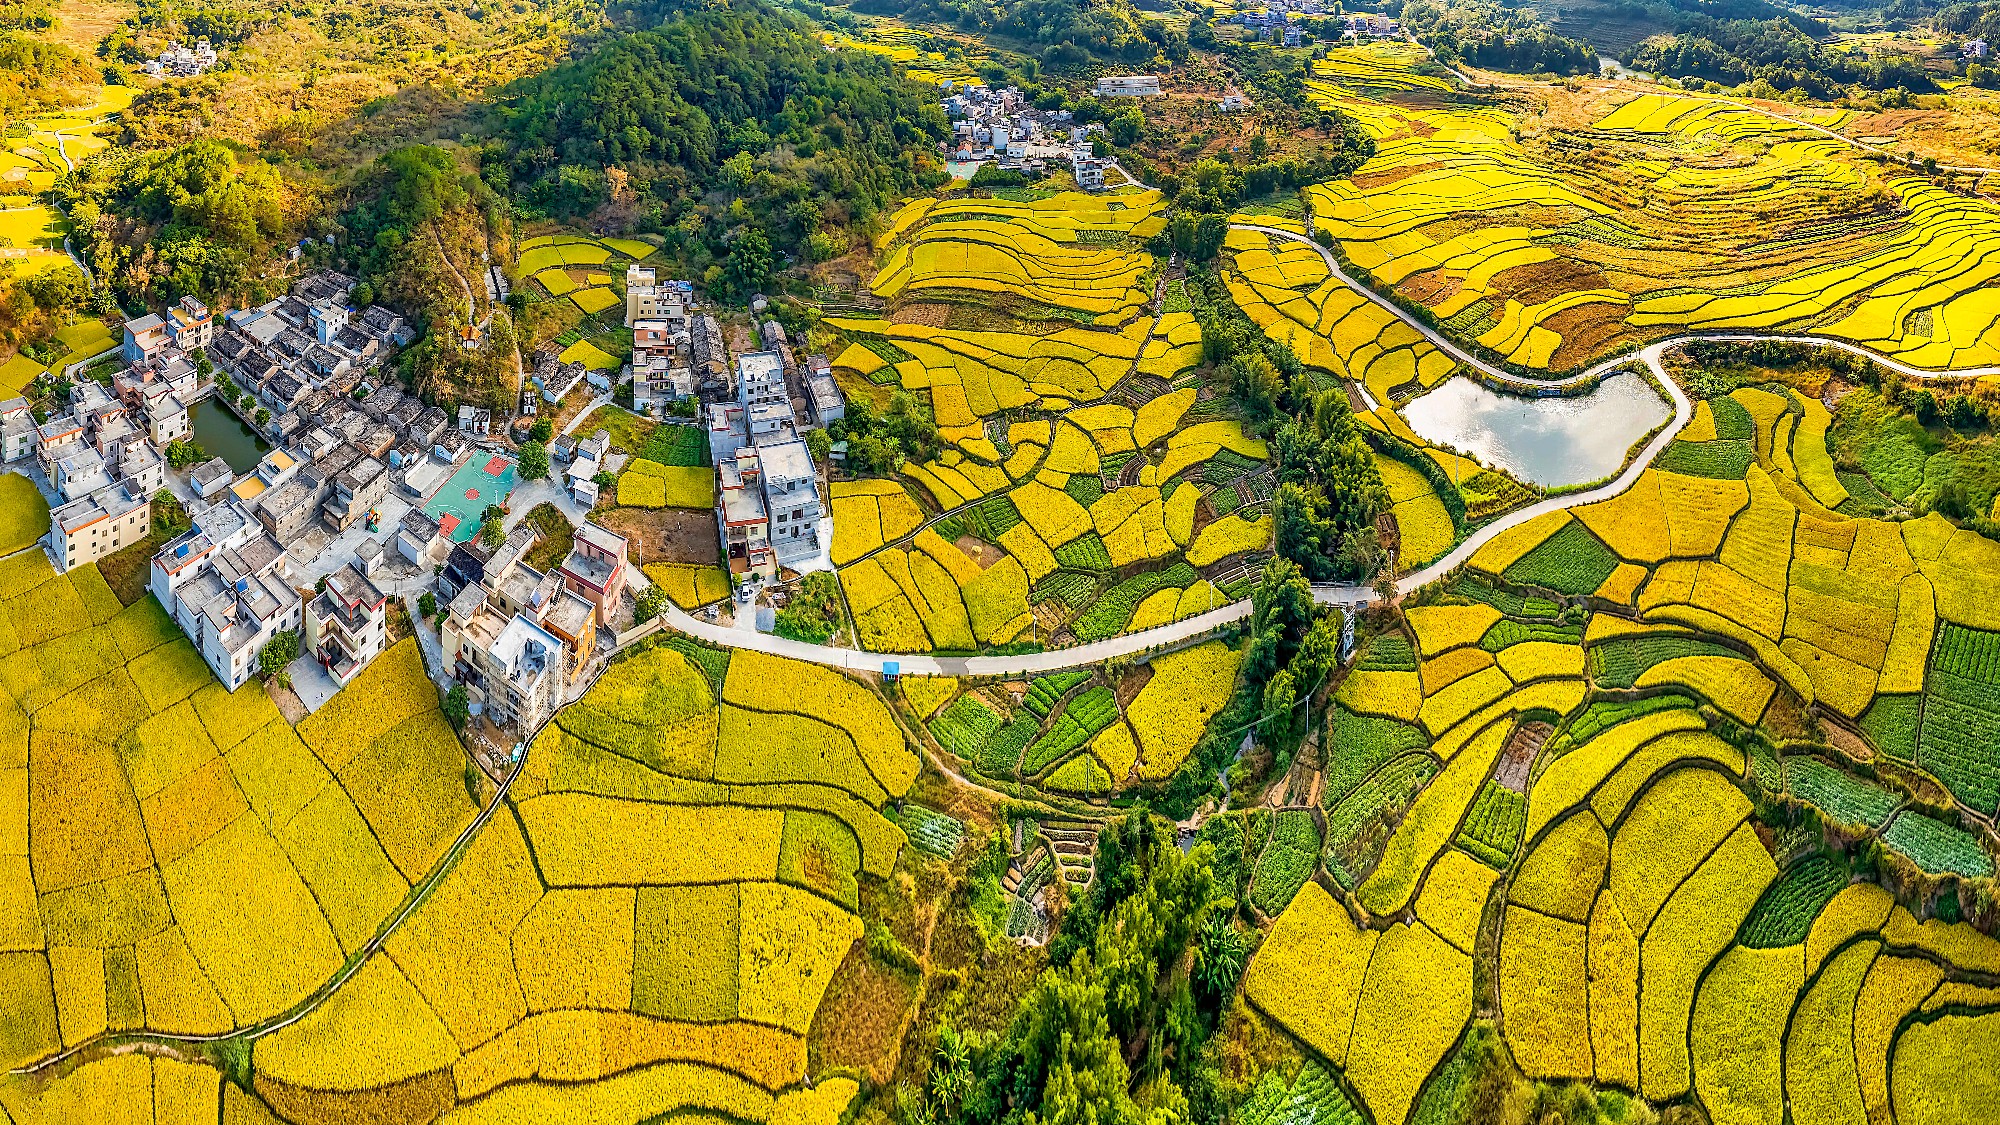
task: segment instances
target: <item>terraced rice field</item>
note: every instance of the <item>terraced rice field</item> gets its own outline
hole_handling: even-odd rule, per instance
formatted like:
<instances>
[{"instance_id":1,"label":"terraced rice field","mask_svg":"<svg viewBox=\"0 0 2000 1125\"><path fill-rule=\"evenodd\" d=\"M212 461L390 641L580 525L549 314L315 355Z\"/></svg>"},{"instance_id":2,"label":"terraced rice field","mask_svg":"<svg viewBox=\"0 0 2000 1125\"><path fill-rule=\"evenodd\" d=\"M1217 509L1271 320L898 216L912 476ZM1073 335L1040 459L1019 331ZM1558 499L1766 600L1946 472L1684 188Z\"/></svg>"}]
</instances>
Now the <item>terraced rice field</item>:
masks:
<instances>
[{"instance_id":1,"label":"terraced rice field","mask_svg":"<svg viewBox=\"0 0 2000 1125\"><path fill-rule=\"evenodd\" d=\"M1748 450L1736 472L1651 469L1623 497L1528 521L1484 546L1456 585L1419 596L1396 631L1371 641L1336 695L1323 788L1326 873L1351 892L1357 916L1308 881L1279 916L1245 980L1248 999L1340 1071L1373 1120L1403 1122L1473 1016L1474 938L1497 876L1509 875L1493 963L1506 1046L1529 1078L1631 1089L1653 1103L1691 1097L1713 1121L1960 1120L1996 1103L1983 1079L1934 1095L1936 1049L1993 1057L1983 1029L2000 1006L1977 982L2000 963L2000 944L1962 923L1918 917L1824 850L1777 848L1756 802L1800 801L1933 877L1990 878L1992 859L1973 822L1906 807L1913 785L1940 785L1969 811L1990 809L1987 708L2000 652L1992 610L1968 591L2000 589L2000 547L1935 517L1894 524L1833 513L1823 424L1782 388L1746 388L1707 402L1683 444L1737 440ZM1808 740L1744 745L1721 735L1774 723L1808 703L1858 736L1900 738L1902 762L1864 780L1841 751ZM1521 733L1543 723L1552 734L1517 754ZM1965 1005L1948 1019L1904 1019L1947 1004Z\"/></svg>"},{"instance_id":2,"label":"terraced rice field","mask_svg":"<svg viewBox=\"0 0 2000 1125\"><path fill-rule=\"evenodd\" d=\"M1996 216L1991 205L1864 162L1837 140L1728 104L1676 94L1641 94L1530 141L1516 140L1518 117L1497 107L1425 107L1370 100L1321 84L1312 95L1355 116L1377 138L1378 154L1353 177L1308 188L1316 228L1333 237L1347 261L1426 308L1457 337L1525 370L1568 371L1641 339L1691 331L1808 331L1862 343L1919 367L1970 367L2000 362L2000 308L1994 295Z\"/></svg>"},{"instance_id":3,"label":"terraced rice field","mask_svg":"<svg viewBox=\"0 0 2000 1125\"><path fill-rule=\"evenodd\" d=\"M216 1035L269 1019L312 994L366 942L436 864L478 811L462 781L466 760L411 640L392 647L320 711L293 726L256 684L227 693L150 596L122 607L94 567L54 576L41 552L28 550L3 564L7 653L0 666L10 736L1 771L13 796L0 815L5 941L0 1056L11 1067L120 1030ZM14 1084L0 1088L0 1102L18 1117L26 1092Z\"/></svg>"},{"instance_id":4,"label":"terraced rice field","mask_svg":"<svg viewBox=\"0 0 2000 1125\"><path fill-rule=\"evenodd\" d=\"M626 261L641 262L657 251L652 244L634 239L590 237L572 234L545 234L524 239L518 248L519 256L509 273L516 285L524 285L531 279L552 298L569 300L588 318L623 304L622 289L614 287L614 272L621 275ZM565 353L564 362L585 362L587 366L596 366L586 357L573 357Z\"/></svg>"},{"instance_id":5,"label":"terraced rice field","mask_svg":"<svg viewBox=\"0 0 2000 1125\"><path fill-rule=\"evenodd\" d=\"M836 1123L859 1089L852 1077L806 1082L806 1037L835 970L859 936L857 878L887 878L907 837L878 810L910 787L918 766L879 698L835 673L771 658L655 645L627 654L535 741L502 813L484 825L406 922L309 1016L242 1045L248 1092L209 1065L102 1052L45 1079L0 1081L0 1103L13 1120L197 1120L151 1114L169 1098L223 1120L439 1119L449 1121L577 1120L613 1113L722 1112L735 1120ZM148 600L121 612L101 584L79 592L87 634L144 669L144 689L96 693L88 731L56 728L74 710L40 704L98 690L22 680L5 668L56 668L43 641L0 664L0 680L35 706L22 727L30 800L17 814L34 825L33 882L7 897L3 1040L10 1065L124 1028L222 1033L276 1013L332 977L417 881L429 876L475 810L460 780L464 760L406 641L295 732L253 686L230 696L206 678ZM903 816L930 848L955 848L956 820L911 808ZM76 584L9 564L10 602ZM104 723L135 721L135 733L119 736ZM773 697L799 710L765 710Z\"/></svg>"},{"instance_id":6,"label":"terraced rice field","mask_svg":"<svg viewBox=\"0 0 2000 1125\"><path fill-rule=\"evenodd\" d=\"M898 318L828 317L822 324L846 340L834 353L835 377L925 393L948 449L933 460L903 464L901 479L834 484L835 556L864 647L879 651L953 651L1101 637L1167 623L1231 600L1211 583L1269 548L1268 487L1247 502L1237 484L1263 471L1270 450L1227 413L1225 401L1190 375L1200 358L1200 330L1190 312L1148 309L1156 264L1141 243L1165 223L1156 191L1026 199L914 200L899 210L878 242L877 293L895 309L912 303L989 312L996 299L1012 312L1005 328L956 328Z\"/></svg>"}]
</instances>

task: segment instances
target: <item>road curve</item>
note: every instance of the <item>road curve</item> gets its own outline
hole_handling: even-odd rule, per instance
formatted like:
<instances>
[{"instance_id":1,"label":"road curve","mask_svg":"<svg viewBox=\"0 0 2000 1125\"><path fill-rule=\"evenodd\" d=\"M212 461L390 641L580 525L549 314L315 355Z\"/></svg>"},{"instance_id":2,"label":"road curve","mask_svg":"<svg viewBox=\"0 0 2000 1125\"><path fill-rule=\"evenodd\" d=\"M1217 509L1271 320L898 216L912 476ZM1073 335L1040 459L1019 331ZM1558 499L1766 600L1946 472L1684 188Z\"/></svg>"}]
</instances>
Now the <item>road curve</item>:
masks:
<instances>
[{"instance_id":1,"label":"road curve","mask_svg":"<svg viewBox=\"0 0 2000 1125\"><path fill-rule=\"evenodd\" d=\"M1399 597L1446 575L1503 532L1547 513L1612 499L1628 490L1692 418L1693 404L1663 369L1665 352L1698 341L1731 342L1774 341L1828 347L1856 355L1915 379L1966 378L2000 374L2000 365L1951 371L1917 368L1852 342L1816 336L1733 333L1691 334L1660 340L1558 379L1535 379L1508 372L1478 358L1343 271L1330 250L1295 232L1256 224L1231 224L1232 228L1251 230L1313 246L1339 280L1425 337L1428 341L1467 366L1517 386L1560 390L1593 380L1622 368L1643 367L1674 409L1673 417L1615 479L1588 490L1551 497L1508 514L1478 530L1442 558L1396 582ZM886 662L895 662L903 674L946 676L1001 676L1032 675L1089 665L1184 642L1249 616L1251 605L1245 600L1167 625L1073 647L1012 656L966 657L879 653L810 644L762 633L704 622L671 605L664 614L670 627L718 647L744 648L811 663L856 670L880 671ZM1327 605L1360 606L1377 598L1369 586L1315 585L1315 601Z\"/></svg>"}]
</instances>

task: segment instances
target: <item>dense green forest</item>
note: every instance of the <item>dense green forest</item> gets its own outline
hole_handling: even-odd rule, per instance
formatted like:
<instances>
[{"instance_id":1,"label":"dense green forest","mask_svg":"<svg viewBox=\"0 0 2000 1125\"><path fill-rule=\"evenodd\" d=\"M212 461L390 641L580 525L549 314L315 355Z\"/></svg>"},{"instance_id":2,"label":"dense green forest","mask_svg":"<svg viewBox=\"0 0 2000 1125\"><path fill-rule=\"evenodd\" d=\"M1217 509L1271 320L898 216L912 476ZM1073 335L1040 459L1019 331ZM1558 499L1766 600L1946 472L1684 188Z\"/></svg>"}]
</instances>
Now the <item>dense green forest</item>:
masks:
<instances>
[{"instance_id":1,"label":"dense green forest","mask_svg":"<svg viewBox=\"0 0 2000 1125\"><path fill-rule=\"evenodd\" d=\"M1002 36L1036 52L1043 63L1054 66L1075 66L1097 59L1136 65L1149 62L1160 54L1177 61L1188 57L1188 34L1161 21L1139 18L1121 4L1066 0L854 0L855 11L947 24L967 32Z\"/></svg>"},{"instance_id":2,"label":"dense green forest","mask_svg":"<svg viewBox=\"0 0 2000 1125\"><path fill-rule=\"evenodd\" d=\"M1683 14L1671 40L1641 42L1624 55L1627 65L1653 73L1733 85L1763 80L1780 92L1798 89L1814 97L1838 97L1843 87L1856 86L1879 91L1897 87L1912 91L1930 91L1936 86L1918 58L1899 54L1851 54L1830 49L1821 40L1827 32L1825 25L1793 15L1769 19L1719 19L1700 14Z\"/></svg>"},{"instance_id":3,"label":"dense green forest","mask_svg":"<svg viewBox=\"0 0 2000 1125\"><path fill-rule=\"evenodd\" d=\"M89 80L92 75L86 60L69 48L36 40L20 34L0 34L0 118L10 118L40 107L61 104L71 85Z\"/></svg>"},{"instance_id":4,"label":"dense green forest","mask_svg":"<svg viewBox=\"0 0 2000 1125\"><path fill-rule=\"evenodd\" d=\"M1406 27L1448 63L1462 62L1481 68L1530 73L1595 74L1598 68L1596 52L1588 42L1554 34L1534 10L1501 5L1490 0L1414 0L1403 5L1401 17Z\"/></svg>"},{"instance_id":5,"label":"dense green forest","mask_svg":"<svg viewBox=\"0 0 2000 1125\"><path fill-rule=\"evenodd\" d=\"M317 208L309 193L286 184L276 167L209 138L143 154L110 149L59 180L52 193L69 212L83 255L97 276L110 278L119 300L134 307L167 302L187 293L209 298L222 293L241 293L260 301L269 291L251 282L249 270L291 236L295 225L290 215Z\"/></svg>"},{"instance_id":6,"label":"dense green forest","mask_svg":"<svg viewBox=\"0 0 2000 1125\"><path fill-rule=\"evenodd\" d=\"M891 62L862 52L827 52L801 18L738 0L677 14L659 27L616 37L573 61L499 91L493 145L481 170L488 183L511 192L522 214L576 220L608 208L635 227L666 234L669 249L696 267L717 266L709 280L728 293L745 293L764 285L780 251L822 259L844 253L852 235L904 195L943 182L936 146L949 130L929 91L899 79Z\"/></svg>"}]
</instances>

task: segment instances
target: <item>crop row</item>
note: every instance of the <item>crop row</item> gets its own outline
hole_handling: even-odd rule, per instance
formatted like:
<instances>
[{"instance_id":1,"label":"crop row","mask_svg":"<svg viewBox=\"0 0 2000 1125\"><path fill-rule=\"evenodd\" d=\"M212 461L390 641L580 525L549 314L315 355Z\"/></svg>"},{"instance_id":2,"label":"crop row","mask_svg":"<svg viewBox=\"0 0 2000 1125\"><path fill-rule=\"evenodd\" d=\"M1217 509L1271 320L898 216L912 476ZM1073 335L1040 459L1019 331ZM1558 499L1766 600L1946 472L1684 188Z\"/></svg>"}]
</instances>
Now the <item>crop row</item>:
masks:
<instances>
[{"instance_id":1,"label":"crop row","mask_svg":"<svg viewBox=\"0 0 2000 1125\"><path fill-rule=\"evenodd\" d=\"M1937 775L1958 798L1972 807L1991 814L2000 802L2000 634L1947 624L1940 630L1930 661L1917 748L1917 763Z\"/></svg>"},{"instance_id":2,"label":"crop row","mask_svg":"<svg viewBox=\"0 0 2000 1125\"><path fill-rule=\"evenodd\" d=\"M1568 595L1587 595L1598 589L1621 563L1581 522L1573 520L1506 570L1504 575L1510 582L1541 587Z\"/></svg>"},{"instance_id":3,"label":"crop row","mask_svg":"<svg viewBox=\"0 0 2000 1125\"><path fill-rule=\"evenodd\" d=\"M1003 719L973 694L968 693L959 697L929 724L932 734L942 746L963 758L973 758L987 741L1002 725Z\"/></svg>"},{"instance_id":4,"label":"crop row","mask_svg":"<svg viewBox=\"0 0 2000 1125\"><path fill-rule=\"evenodd\" d=\"M1451 588L1451 594L1491 606L1509 617L1522 618L1556 618L1562 609L1557 603L1538 596L1518 594L1511 590L1488 585L1467 575Z\"/></svg>"},{"instance_id":5,"label":"crop row","mask_svg":"<svg viewBox=\"0 0 2000 1125\"><path fill-rule=\"evenodd\" d=\"M1276 814L1270 840L1260 857L1250 893L1251 902L1268 917L1276 917L1291 901L1318 866L1320 847L1318 831L1309 811L1300 809L1284 809Z\"/></svg>"},{"instance_id":6,"label":"crop row","mask_svg":"<svg viewBox=\"0 0 2000 1125\"><path fill-rule=\"evenodd\" d=\"M1530 642L1544 642L1577 646L1583 639L1583 627L1531 621L1525 622L1505 617L1491 626L1480 639L1480 646L1488 652L1497 652L1515 645Z\"/></svg>"},{"instance_id":7,"label":"crop row","mask_svg":"<svg viewBox=\"0 0 2000 1125\"><path fill-rule=\"evenodd\" d=\"M1355 666L1358 671L1416 671L1418 667L1415 651L1406 636L1399 632L1379 634L1369 639Z\"/></svg>"},{"instance_id":8,"label":"crop row","mask_svg":"<svg viewBox=\"0 0 2000 1125\"><path fill-rule=\"evenodd\" d=\"M1054 601L1075 610L1088 600L1097 588L1097 579L1089 574L1073 570L1058 570L1036 584L1029 597L1032 604Z\"/></svg>"},{"instance_id":9,"label":"crop row","mask_svg":"<svg viewBox=\"0 0 2000 1125\"><path fill-rule=\"evenodd\" d=\"M1960 677L1970 684L1978 684L1992 690L1990 697L2000 706L2000 633L1971 629L1948 623L1940 632L1932 658L1932 668Z\"/></svg>"},{"instance_id":10,"label":"crop row","mask_svg":"<svg viewBox=\"0 0 2000 1125\"><path fill-rule=\"evenodd\" d=\"M1332 869L1334 850L1352 841L1371 824L1400 814L1438 771L1437 761L1426 753L1407 753L1384 764L1328 809L1326 840ZM1354 876L1360 873L1344 871L1345 875Z\"/></svg>"},{"instance_id":11,"label":"crop row","mask_svg":"<svg viewBox=\"0 0 2000 1125\"><path fill-rule=\"evenodd\" d=\"M1740 654L1716 643L1678 635L1642 635L1611 639L1590 648L1591 677L1603 688L1631 688L1647 669L1669 660L1693 656L1717 656L1740 659Z\"/></svg>"},{"instance_id":12,"label":"crop row","mask_svg":"<svg viewBox=\"0 0 2000 1125\"><path fill-rule=\"evenodd\" d=\"M1274 1067L1266 1071L1248 1098L1234 1113L1234 1119L1242 1125L1362 1125L1363 1119L1330 1071L1316 1061L1307 1059L1287 1087L1284 1067Z\"/></svg>"},{"instance_id":13,"label":"crop row","mask_svg":"<svg viewBox=\"0 0 2000 1125\"><path fill-rule=\"evenodd\" d=\"M1040 731L1040 720L1024 709L992 735L980 749L978 762L981 771L996 777L1009 776L1015 773L1023 751L1027 745Z\"/></svg>"},{"instance_id":14,"label":"crop row","mask_svg":"<svg viewBox=\"0 0 2000 1125\"><path fill-rule=\"evenodd\" d=\"M1053 553L1057 563L1066 568L1090 572L1103 572L1112 569L1113 561L1102 539L1094 532L1089 532L1054 549Z\"/></svg>"},{"instance_id":15,"label":"crop row","mask_svg":"<svg viewBox=\"0 0 2000 1125\"><path fill-rule=\"evenodd\" d=\"M1882 835L1884 843L1906 856L1926 871L1934 873L1955 873L1968 878L1988 878L1994 873L1993 861L1980 847L1978 839L1971 834L1922 814L1906 810L1896 816Z\"/></svg>"},{"instance_id":16,"label":"crop row","mask_svg":"<svg viewBox=\"0 0 2000 1125\"><path fill-rule=\"evenodd\" d=\"M1933 670L1929 678L1932 691L1927 694L1918 741L1917 763L1937 776L1956 797L1975 809L1991 813L2000 799L2000 713L1971 704L1950 695L1952 677Z\"/></svg>"},{"instance_id":17,"label":"crop row","mask_svg":"<svg viewBox=\"0 0 2000 1125\"><path fill-rule=\"evenodd\" d=\"M963 840L965 826L958 819L914 803L907 803L902 808L897 819L916 849L948 861L955 854Z\"/></svg>"},{"instance_id":18,"label":"crop row","mask_svg":"<svg viewBox=\"0 0 2000 1125\"><path fill-rule=\"evenodd\" d=\"M1750 949L1772 949L1785 947L1804 941L1821 909L1847 884L1847 873L1828 856L1812 855L1792 866L1762 896L1744 921L1738 936L1739 943Z\"/></svg>"},{"instance_id":19,"label":"crop row","mask_svg":"<svg viewBox=\"0 0 2000 1125\"><path fill-rule=\"evenodd\" d=\"M1032 680L1024 698L1024 705L1031 711L1045 718L1050 714L1056 703L1074 687L1090 677L1088 670L1073 670L1045 675Z\"/></svg>"},{"instance_id":20,"label":"crop row","mask_svg":"<svg viewBox=\"0 0 2000 1125\"><path fill-rule=\"evenodd\" d=\"M1562 739L1565 745L1580 745L1588 742L1613 726L1659 711L1694 706L1694 700L1673 692L1631 701L1600 701L1592 703L1567 726Z\"/></svg>"},{"instance_id":21,"label":"crop row","mask_svg":"<svg viewBox=\"0 0 2000 1125\"><path fill-rule=\"evenodd\" d=\"M1655 462L1656 467L1664 471L1705 478L1742 480L1754 458L1752 443L1746 439L1720 439L1706 442L1673 441Z\"/></svg>"},{"instance_id":22,"label":"crop row","mask_svg":"<svg viewBox=\"0 0 2000 1125\"><path fill-rule=\"evenodd\" d=\"M1783 760L1783 772L1788 789L1795 798L1812 803L1837 823L1875 828L1882 825L1900 802L1898 795L1850 775L1816 759L1804 757L1789 757Z\"/></svg>"},{"instance_id":23,"label":"crop row","mask_svg":"<svg viewBox=\"0 0 2000 1125\"><path fill-rule=\"evenodd\" d=\"M1467 818L1456 839L1457 845L1493 867L1505 870L1519 845L1527 811L1526 795L1489 780L1477 797Z\"/></svg>"},{"instance_id":24,"label":"crop row","mask_svg":"<svg viewBox=\"0 0 2000 1125\"><path fill-rule=\"evenodd\" d=\"M1022 768L1026 774L1035 774L1087 742L1119 717L1116 698L1109 687L1098 686L1089 689L1071 701L1043 736L1031 744Z\"/></svg>"},{"instance_id":25,"label":"crop row","mask_svg":"<svg viewBox=\"0 0 2000 1125\"><path fill-rule=\"evenodd\" d=\"M1873 746L1887 757L1907 763L1915 763L1923 700L1921 695L1880 695L1860 718L1861 731Z\"/></svg>"},{"instance_id":26,"label":"crop row","mask_svg":"<svg viewBox=\"0 0 2000 1125\"><path fill-rule=\"evenodd\" d=\"M1421 729L1413 725L1371 715L1358 715L1343 706L1337 706L1330 717L1327 738L1329 759L1322 787L1322 805L1329 810L1357 786L1379 765L1403 754L1426 749L1427 742Z\"/></svg>"},{"instance_id":27,"label":"crop row","mask_svg":"<svg viewBox=\"0 0 2000 1125\"><path fill-rule=\"evenodd\" d=\"M1165 570L1146 572L1129 578L1104 593L1071 623L1071 628L1079 640L1087 642L1101 640L1115 635L1127 625L1135 608L1148 595L1165 587L1187 587L1200 578L1193 567L1181 560Z\"/></svg>"},{"instance_id":28,"label":"crop row","mask_svg":"<svg viewBox=\"0 0 2000 1125\"><path fill-rule=\"evenodd\" d=\"M1748 410L1736 399L1726 396L1718 396L1708 400L1712 413L1717 440L1752 440L1756 434L1756 425Z\"/></svg>"}]
</instances>

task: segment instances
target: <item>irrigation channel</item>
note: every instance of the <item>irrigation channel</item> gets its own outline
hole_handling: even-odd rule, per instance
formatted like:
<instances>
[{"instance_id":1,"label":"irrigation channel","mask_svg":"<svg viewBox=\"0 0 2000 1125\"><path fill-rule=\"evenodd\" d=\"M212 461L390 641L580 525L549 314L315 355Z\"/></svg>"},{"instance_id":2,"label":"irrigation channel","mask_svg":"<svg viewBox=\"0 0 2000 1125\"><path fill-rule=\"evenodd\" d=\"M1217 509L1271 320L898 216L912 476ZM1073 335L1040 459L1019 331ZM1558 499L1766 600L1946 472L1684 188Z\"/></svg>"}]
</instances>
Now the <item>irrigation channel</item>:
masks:
<instances>
[{"instance_id":1,"label":"irrigation channel","mask_svg":"<svg viewBox=\"0 0 2000 1125\"><path fill-rule=\"evenodd\" d=\"M1413 329L1461 363L1495 381L1531 391L1553 392L1592 383L1617 372L1642 367L1673 406L1673 416L1615 478L1595 488L1551 497L1507 515L1479 529L1439 560L1395 582L1398 598L1452 572L1497 535L1547 513L1611 499L1627 491L1692 418L1693 404L1665 371L1661 358L1667 351L1700 341L1733 342L1776 341L1844 350L1913 379L1969 378L2000 374L2000 366L1938 371L1915 368L1851 342L1812 336L1729 333L1689 335L1660 340L1561 379L1543 380L1514 375L1478 358L1344 272L1330 250L1297 232L1252 223L1231 226L1311 245L1322 256L1333 276ZM1185 643L1249 616L1252 604L1246 599L1175 623L1070 648L1005 657L938 657L920 654L889 655L829 647L703 622L670 605L664 615L667 626L716 647L743 648L826 666L880 672L885 661L898 662L900 674L970 676L1032 675L1097 664L1107 659ZM504 802L521 765L518 761L491 799L434 868L411 891L398 911L327 983L285 1013L225 1034L110 1033L11 1072L32 1075L91 1057L131 1050L173 1052L178 1048L212 1049L219 1044L246 1044L301 1020L330 998L428 897L479 831ZM1315 585L1313 591L1317 603L1358 609L1377 600L1374 590L1365 586Z\"/></svg>"}]
</instances>

